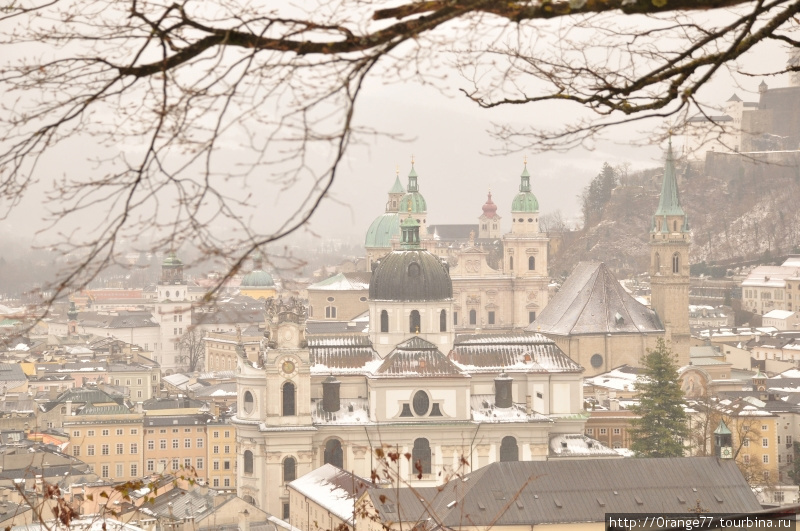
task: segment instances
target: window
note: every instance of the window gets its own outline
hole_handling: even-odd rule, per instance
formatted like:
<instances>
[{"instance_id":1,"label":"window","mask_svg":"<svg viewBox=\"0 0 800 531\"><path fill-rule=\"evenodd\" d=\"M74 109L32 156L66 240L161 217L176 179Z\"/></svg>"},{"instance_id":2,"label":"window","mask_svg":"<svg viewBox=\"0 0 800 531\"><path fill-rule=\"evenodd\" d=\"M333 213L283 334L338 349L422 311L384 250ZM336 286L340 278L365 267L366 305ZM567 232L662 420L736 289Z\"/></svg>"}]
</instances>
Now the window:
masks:
<instances>
[{"instance_id":1,"label":"window","mask_svg":"<svg viewBox=\"0 0 800 531\"><path fill-rule=\"evenodd\" d=\"M326 310L326 318L329 319L335 319L337 316L337 308L333 306L327 306L325 310Z\"/></svg>"},{"instance_id":2,"label":"window","mask_svg":"<svg viewBox=\"0 0 800 531\"><path fill-rule=\"evenodd\" d=\"M254 457L252 451L246 450L243 457L244 463L244 474L253 474L254 464Z\"/></svg>"},{"instance_id":3,"label":"window","mask_svg":"<svg viewBox=\"0 0 800 531\"><path fill-rule=\"evenodd\" d=\"M229 431L225 431L224 433L224 437L227 438L231 437L230 436L230 432Z\"/></svg>"},{"instance_id":4,"label":"window","mask_svg":"<svg viewBox=\"0 0 800 531\"><path fill-rule=\"evenodd\" d=\"M458 325L458 312L453 312L453 325L456 326Z\"/></svg>"},{"instance_id":5,"label":"window","mask_svg":"<svg viewBox=\"0 0 800 531\"><path fill-rule=\"evenodd\" d=\"M123 430L121 429L117 429L116 431L116 435L118 436L122 436L123 434Z\"/></svg>"},{"instance_id":6,"label":"window","mask_svg":"<svg viewBox=\"0 0 800 531\"><path fill-rule=\"evenodd\" d=\"M593 435L594 429L592 428L587 428L586 430L586 434L589 435Z\"/></svg>"},{"instance_id":7,"label":"window","mask_svg":"<svg viewBox=\"0 0 800 531\"><path fill-rule=\"evenodd\" d=\"M607 429L605 428L600 428L600 435L606 435L607 433Z\"/></svg>"},{"instance_id":8,"label":"window","mask_svg":"<svg viewBox=\"0 0 800 531\"><path fill-rule=\"evenodd\" d=\"M519 460L519 454L517 442L515 438L511 436L507 436L502 439L500 450L500 462L513 462Z\"/></svg>"},{"instance_id":9,"label":"window","mask_svg":"<svg viewBox=\"0 0 800 531\"><path fill-rule=\"evenodd\" d=\"M290 517L290 507L289 503L283 503L282 511L283 513L283 520L288 522Z\"/></svg>"},{"instance_id":10,"label":"window","mask_svg":"<svg viewBox=\"0 0 800 531\"><path fill-rule=\"evenodd\" d=\"M387 310L382 310L380 316L380 331L383 333L388 333L389 329L389 318Z\"/></svg>"},{"instance_id":11,"label":"window","mask_svg":"<svg viewBox=\"0 0 800 531\"><path fill-rule=\"evenodd\" d=\"M788 445L792 444L793 440L792 436L791 435L787 435L786 437L786 441L785 441L787 445Z\"/></svg>"},{"instance_id":12,"label":"window","mask_svg":"<svg viewBox=\"0 0 800 531\"><path fill-rule=\"evenodd\" d=\"M230 452L230 446L226 445L225 447L224 445L224 452L225 454L229 454Z\"/></svg>"},{"instance_id":13,"label":"window","mask_svg":"<svg viewBox=\"0 0 800 531\"><path fill-rule=\"evenodd\" d=\"M616 435L620 435L621 433L621 429L619 428L613 428L613 434Z\"/></svg>"},{"instance_id":14,"label":"window","mask_svg":"<svg viewBox=\"0 0 800 531\"><path fill-rule=\"evenodd\" d=\"M149 440L147 443L147 449L150 451L154 450L154 442L153 440Z\"/></svg>"},{"instance_id":15,"label":"window","mask_svg":"<svg viewBox=\"0 0 800 531\"><path fill-rule=\"evenodd\" d=\"M409 316L409 329L410 333L417 333L421 332L421 321L420 314L418 310L412 310Z\"/></svg>"},{"instance_id":16,"label":"window","mask_svg":"<svg viewBox=\"0 0 800 531\"><path fill-rule=\"evenodd\" d=\"M213 470L219 470L219 461L217 460L216 459L213 463Z\"/></svg>"},{"instance_id":17,"label":"window","mask_svg":"<svg viewBox=\"0 0 800 531\"><path fill-rule=\"evenodd\" d=\"M219 487L219 478L215 478L217 477L213 478L213 486L215 487Z\"/></svg>"},{"instance_id":18,"label":"window","mask_svg":"<svg viewBox=\"0 0 800 531\"><path fill-rule=\"evenodd\" d=\"M283 482L288 483L296 479L296 460L292 457L286 457L283 462Z\"/></svg>"},{"instance_id":19,"label":"window","mask_svg":"<svg viewBox=\"0 0 800 531\"><path fill-rule=\"evenodd\" d=\"M218 445L214 445L212 449L212 453L215 454L219 454L219 447Z\"/></svg>"},{"instance_id":20,"label":"window","mask_svg":"<svg viewBox=\"0 0 800 531\"><path fill-rule=\"evenodd\" d=\"M509 256L509 269L512 270L514 269L514 263L513 256Z\"/></svg>"},{"instance_id":21,"label":"window","mask_svg":"<svg viewBox=\"0 0 800 531\"><path fill-rule=\"evenodd\" d=\"M230 465L230 461L227 461L227 460L223 462L223 470L230 470L231 466Z\"/></svg>"},{"instance_id":22,"label":"window","mask_svg":"<svg viewBox=\"0 0 800 531\"><path fill-rule=\"evenodd\" d=\"M769 446L769 442L768 438L762 438L762 447L766 447L765 448Z\"/></svg>"},{"instance_id":23,"label":"window","mask_svg":"<svg viewBox=\"0 0 800 531\"><path fill-rule=\"evenodd\" d=\"M94 456L95 454L95 446L93 445L88 445L87 450L87 456Z\"/></svg>"},{"instance_id":24,"label":"window","mask_svg":"<svg viewBox=\"0 0 800 531\"><path fill-rule=\"evenodd\" d=\"M476 310L472 309L469 312L469 324L474 326L477 322L477 314Z\"/></svg>"},{"instance_id":25,"label":"window","mask_svg":"<svg viewBox=\"0 0 800 531\"><path fill-rule=\"evenodd\" d=\"M745 454L743 457L743 463L745 464L749 464L750 462L750 456L749 454Z\"/></svg>"},{"instance_id":26,"label":"window","mask_svg":"<svg viewBox=\"0 0 800 531\"><path fill-rule=\"evenodd\" d=\"M230 487L230 479L229 477L225 477L224 479L223 477L223 486L228 487Z\"/></svg>"},{"instance_id":27,"label":"window","mask_svg":"<svg viewBox=\"0 0 800 531\"><path fill-rule=\"evenodd\" d=\"M109 476L109 465L102 465L101 470L101 477L106 478L110 477Z\"/></svg>"},{"instance_id":28,"label":"window","mask_svg":"<svg viewBox=\"0 0 800 531\"><path fill-rule=\"evenodd\" d=\"M749 439L745 438L743 441L742 446L745 447L749 447Z\"/></svg>"},{"instance_id":29,"label":"window","mask_svg":"<svg viewBox=\"0 0 800 531\"><path fill-rule=\"evenodd\" d=\"M254 407L254 396L250 391L246 391L244 395L244 411L248 414L252 412ZM214 437L217 438L219 432L214 432Z\"/></svg>"},{"instance_id":30,"label":"window","mask_svg":"<svg viewBox=\"0 0 800 531\"><path fill-rule=\"evenodd\" d=\"M138 477L138 465L134 463L130 465L130 476L134 478Z\"/></svg>"},{"instance_id":31,"label":"window","mask_svg":"<svg viewBox=\"0 0 800 531\"><path fill-rule=\"evenodd\" d=\"M153 460L148 460L146 466L146 471L149 472L154 472L155 470L155 461Z\"/></svg>"},{"instance_id":32,"label":"window","mask_svg":"<svg viewBox=\"0 0 800 531\"><path fill-rule=\"evenodd\" d=\"M762 461L764 464L768 464L769 462L769 456L768 454L764 454L762 457Z\"/></svg>"},{"instance_id":33,"label":"window","mask_svg":"<svg viewBox=\"0 0 800 531\"><path fill-rule=\"evenodd\" d=\"M196 461L196 467L198 470L202 470L204 466L204 459L202 458L197 458Z\"/></svg>"},{"instance_id":34,"label":"window","mask_svg":"<svg viewBox=\"0 0 800 531\"><path fill-rule=\"evenodd\" d=\"M528 270L535 270L535 257L531 256L528 259Z\"/></svg>"},{"instance_id":35,"label":"window","mask_svg":"<svg viewBox=\"0 0 800 531\"><path fill-rule=\"evenodd\" d=\"M424 438L419 438L414 441L412 453L412 475L416 476L428 474L431 474L431 451L429 441Z\"/></svg>"},{"instance_id":36,"label":"window","mask_svg":"<svg viewBox=\"0 0 800 531\"><path fill-rule=\"evenodd\" d=\"M324 451L324 464L331 464L341 469L343 468L343 452L341 442L337 439L331 439L326 443Z\"/></svg>"},{"instance_id":37,"label":"window","mask_svg":"<svg viewBox=\"0 0 800 531\"><path fill-rule=\"evenodd\" d=\"M180 466L179 458L173 458L172 461L172 470L176 470L175 471L179 470Z\"/></svg>"},{"instance_id":38,"label":"window","mask_svg":"<svg viewBox=\"0 0 800 531\"><path fill-rule=\"evenodd\" d=\"M184 458L184 469L191 469L191 458Z\"/></svg>"},{"instance_id":39,"label":"window","mask_svg":"<svg viewBox=\"0 0 800 531\"><path fill-rule=\"evenodd\" d=\"M212 434L213 438L219 438L219 431L214 431Z\"/></svg>"},{"instance_id":40,"label":"window","mask_svg":"<svg viewBox=\"0 0 800 531\"><path fill-rule=\"evenodd\" d=\"M762 425L761 428L762 431L764 431L768 430L768 426L766 425Z\"/></svg>"},{"instance_id":41,"label":"window","mask_svg":"<svg viewBox=\"0 0 800 531\"><path fill-rule=\"evenodd\" d=\"M116 454L118 455L122 455L124 452L124 444L122 443L117 443L116 446Z\"/></svg>"},{"instance_id":42,"label":"window","mask_svg":"<svg viewBox=\"0 0 800 531\"><path fill-rule=\"evenodd\" d=\"M80 455L80 446L73 446L72 451L72 455L76 457L79 457Z\"/></svg>"},{"instance_id":43,"label":"window","mask_svg":"<svg viewBox=\"0 0 800 531\"><path fill-rule=\"evenodd\" d=\"M199 449L204 447L204 440L201 438L197 438L196 441L196 447L199 448Z\"/></svg>"},{"instance_id":44,"label":"window","mask_svg":"<svg viewBox=\"0 0 800 531\"><path fill-rule=\"evenodd\" d=\"M295 385L290 382L286 382L282 388L282 416L292 416L296 415L295 394Z\"/></svg>"},{"instance_id":45,"label":"window","mask_svg":"<svg viewBox=\"0 0 800 531\"><path fill-rule=\"evenodd\" d=\"M136 443L131 443L130 446L130 453L134 455L137 454L138 454L138 444Z\"/></svg>"},{"instance_id":46,"label":"window","mask_svg":"<svg viewBox=\"0 0 800 531\"><path fill-rule=\"evenodd\" d=\"M680 257L679 253L674 253L672 259L672 271L674 274L678 274L680 270Z\"/></svg>"},{"instance_id":47,"label":"window","mask_svg":"<svg viewBox=\"0 0 800 531\"><path fill-rule=\"evenodd\" d=\"M110 455L110 446L107 444L105 444L101 446L101 455Z\"/></svg>"},{"instance_id":48,"label":"window","mask_svg":"<svg viewBox=\"0 0 800 531\"><path fill-rule=\"evenodd\" d=\"M172 442L172 449L179 449L179 439L173 439Z\"/></svg>"},{"instance_id":49,"label":"window","mask_svg":"<svg viewBox=\"0 0 800 531\"><path fill-rule=\"evenodd\" d=\"M430 408L430 399L428 395L425 391L418 391L413 395L412 405L414 413L418 416L426 416Z\"/></svg>"},{"instance_id":50,"label":"window","mask_svg":"<svg viewBox=\"0 0 800 531\"><path fill-rule=\"evenodd\" d=\"M492 325L495 324L495 312L493 311L489 311L488 314L488 324Z\"/></svg>"},{"instance_id":51,"label":"window","mask_svg":"<svg viewBox=\"0 0 800 531\"><path fill-rule=\"evenodd\" d=\"M186 438L184 441L184 447L187 448L191 448L191 440L190 438Z\"/></svg>"},{"instance_id":52,"label":"window","mask_svg":"<svg viewBox=\"0 0 800 531\"><path fill-rule=\"evenodd\" d=\"M101 431L102 436L109 436L109 430L107 429L105 429Z\"/></svg>"},{"instance_id":53,"label":"window","mask_svg":"<svg viewBox=\"0 0 800 531\"><path fill-rule=\"evenodd\" d=\"M80 437L80 431L73 431L73 437Z\"/></svg>"},{"instance_id":54,"label":"window","mask_svg":"<svg viewBox=\"0 0 800 531\"><path fill-rule=\"evenodd\" d=\"M445 311L444 309L440 311L440 332L446 332L447 330L447 322L446 309Z\"/></svg>"},{"instance_id":55,"label":"window","mask_svg":"<svg viewBox=\"0 0 800 531\"><path fill-rule=\"evenodd\" d=\"M536 312L534 311L529 311L529 324L534 322L536 318Z\"/></svg>"}]
</instances>

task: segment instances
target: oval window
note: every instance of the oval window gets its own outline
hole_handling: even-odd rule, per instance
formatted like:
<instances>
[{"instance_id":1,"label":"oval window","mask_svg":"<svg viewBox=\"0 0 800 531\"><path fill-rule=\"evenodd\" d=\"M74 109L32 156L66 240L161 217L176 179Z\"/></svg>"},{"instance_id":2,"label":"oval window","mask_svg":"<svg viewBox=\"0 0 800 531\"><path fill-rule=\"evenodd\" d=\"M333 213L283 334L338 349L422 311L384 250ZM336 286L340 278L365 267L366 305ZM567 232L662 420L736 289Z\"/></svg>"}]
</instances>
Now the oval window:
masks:
<instances>
[{"instance_id":1,"label":"oval window","mask_svg":"<svg viewBox=\"0 0 800 531\"><path fill-rule=\"evenodd\" d=\"M414 413L418 416L425 416L428 412L430 405L430 400L426 392L422 391L418 391L413 398L413 407Z\"/></svg>"},{"instance_id":2,"label":"oval window","mask_svg":"<svg viewBox=\"0 0 800 531\"><path fill-rule=\"evenodd\" d=\"M416 277L420 275L420 267L418 263L414 262L412 262L408 267L408 275L412 277Z\"/></svg>"},{"instance_id":3,"label":"oval window","mask_svg":"<svg viewBox=\"0 0 800 531\"><path fill-rule=\"evenodd\" d=\"M246 391L244 395L244 409L245 413L249 414L253 412L254 406L254 397L250 391Z\"/></svg>"},{"instance_id":4,"label":"oval window","mask_svg":"<svg viewBox=\"0 0 800 531\"><path fill-rule=\"evenodd\" d=\"M170 296L170 291L166 291L166 298L169 298Z\"/></svg>"}]
</instances>

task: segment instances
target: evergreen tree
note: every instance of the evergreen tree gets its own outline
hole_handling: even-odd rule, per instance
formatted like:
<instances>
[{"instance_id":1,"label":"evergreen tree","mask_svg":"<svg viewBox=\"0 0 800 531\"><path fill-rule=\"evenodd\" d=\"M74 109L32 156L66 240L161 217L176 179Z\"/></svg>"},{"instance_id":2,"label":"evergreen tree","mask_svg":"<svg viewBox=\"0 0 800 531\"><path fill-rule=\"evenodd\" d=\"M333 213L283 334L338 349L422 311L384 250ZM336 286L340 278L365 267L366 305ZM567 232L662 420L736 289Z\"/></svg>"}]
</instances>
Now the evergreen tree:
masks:
<instances>
[{"instance_id":1,"label":"evergreen tree","mask_svg":"<svg viewBox=\"0 0 800 531\"><path fill-rule=\"evenodd\" d=\"M633 441L631 447L638 457L678 457L684 454L683 438L688 437L687 417L683 408L684 398L679 381L675 356L662 338L659 338L655 349L649 349L643 360L644 370L634 387L638 391L639 405L631 409L641 417L633 421L631 433Z\"/></svg>"}]
</instances>

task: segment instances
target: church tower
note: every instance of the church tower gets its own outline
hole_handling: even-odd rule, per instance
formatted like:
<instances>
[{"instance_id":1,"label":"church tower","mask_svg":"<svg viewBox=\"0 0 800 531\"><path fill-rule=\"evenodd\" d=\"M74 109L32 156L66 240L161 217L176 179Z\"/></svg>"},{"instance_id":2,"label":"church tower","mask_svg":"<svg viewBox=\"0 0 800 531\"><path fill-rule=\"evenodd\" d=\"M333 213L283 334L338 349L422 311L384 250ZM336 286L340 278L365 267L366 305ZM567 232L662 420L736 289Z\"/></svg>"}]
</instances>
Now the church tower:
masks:
<instances>
[{"instance_id":1,"label":"church tower","mask_svg":"<svg viewBox=\"0 0 800 531\"><path fill-rule=\"evenodd\" d=\"M501 217L497 213L497 206L492 200L492 194L489 190L487 201L482 207L483 213L479 218L478 235L478 239L493 239L501 237Z\"/></svg>"},{"instance_id":2,"label":"church tower","mask_svg":"<svg viewBox=\"0 0 800 531\"><path fill-rule=\"evenodd\" d=\"M690 274L689 249L691 237L687 215L680 204L672 147L670 139L667 153L661 194L659 204L652 221L650 236L651 261L650 265L651 287L651 305L661 319L666 331L666 339L677 357L680 365L688 365L690 335L688 315Z\"/></svg>"},{"instance_id":3,"label":"church tower","mask_svg":"<svg viewBox=\"0 0 800 531\"><path fill-rule=\"evenodd\" d=\"M408 178L407 192L402 198L399 204L399 211L401 219L414 218L419 226L420 239L428 239L427 222L427 205L425 200L419 190L418 177L414 167L414 160L412 156L412 167L409 173Z\"/></svg>"},{"instance_id":4,"label":"church tower","mask_svg":"<svg viewBox=\"0 0 800 531\"><path fill-rule=\"evenodd\" d=\"M549 278L548 274L547 251L549 239L539 229L539 207L537 199L531 190L530 176L526 163L520 178L519 192L513 200L511 208L512 226L511 232L503 236L504 260L503 266L504 274L513 277L513 328L525 328L535 320L537 315L547 305Z\"/></svg>"}]
</instances>

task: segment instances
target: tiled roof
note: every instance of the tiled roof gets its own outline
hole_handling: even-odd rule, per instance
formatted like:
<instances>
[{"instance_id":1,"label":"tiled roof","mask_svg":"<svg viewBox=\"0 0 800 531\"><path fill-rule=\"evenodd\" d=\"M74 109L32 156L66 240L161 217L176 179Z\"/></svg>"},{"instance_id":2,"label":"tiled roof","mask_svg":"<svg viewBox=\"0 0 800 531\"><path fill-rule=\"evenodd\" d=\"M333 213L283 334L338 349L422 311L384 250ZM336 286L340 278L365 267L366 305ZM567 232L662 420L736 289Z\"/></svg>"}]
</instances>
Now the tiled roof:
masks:
<instances>
[{"instance_id":1,"label":"tiled roof","mask_svg":"<svg viewBox=\"0 0 800 531\"><path fill-rule=\"evenodd\" d=\"M387 356L382 363L374 372L374 376L384 377L443 376L449 377L458 376L467 376L433 344L417 336L398 344Z\"/></svg>"},{"instance_id":2,"label":"tiled roof","mask_svg":"<svg viewBox=\"0 0 800 531\"><path fill-rule=\"evenodd\" d=\"M496 462L437 487L369 489L368 493L381 521L404 522L435 521L445 528L461 528L466 519L471 527L494 526L528 526L543 524L604 522L606 513L676 513L687 514L698 502L705 511L721 513L747 513L761 510L761 506L733 460L718 460L712 456L691 458L607 459Z\"/></svg>"},{"instance_id":3,"label":"tiled roof","mask_svg":"<svg viewBox=\"0 0 800 531\"><path fill-rule=\"evenodd\" d=\"M604 263L597 262L582 262L577 265L560 290L551 300L534 322L528 327L528 331L537 331L547 334L568 335L587 334L648 333L664 331L663 327L655 312L641 304L625 291Z\"/></svg>"},{"instance_id":4,"label":"tiled roof","mask_svg":"<svg viewBox=\"0 0 800 531\"><path fill-rule=\"evenodd\" d=\"M505 370L527 372L581 372L585 369L572 360L550 339L540 334L532 333L517 333L515 334L483 334L461 335L456 338L450 357L465 372L475 372Z\"/></svg>"},{"instance_id":5,"label":"tiled roof","mask_svg":"<svg viewBox=\"0 0 800 531\"><path fill-rule=\"evenodd\" d=\"M311 364L320 370L355 369L365 368L368 363L379 359L378 355L372 347L369 337L363 334L337 334L335 335L309 335L307 338Z\"/></svg>"}]
</instances>

